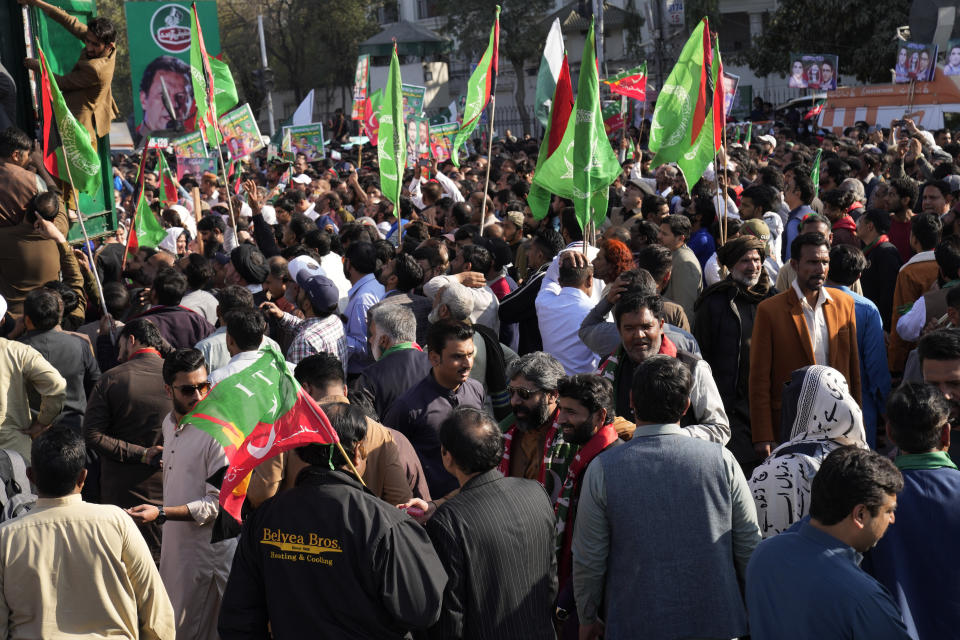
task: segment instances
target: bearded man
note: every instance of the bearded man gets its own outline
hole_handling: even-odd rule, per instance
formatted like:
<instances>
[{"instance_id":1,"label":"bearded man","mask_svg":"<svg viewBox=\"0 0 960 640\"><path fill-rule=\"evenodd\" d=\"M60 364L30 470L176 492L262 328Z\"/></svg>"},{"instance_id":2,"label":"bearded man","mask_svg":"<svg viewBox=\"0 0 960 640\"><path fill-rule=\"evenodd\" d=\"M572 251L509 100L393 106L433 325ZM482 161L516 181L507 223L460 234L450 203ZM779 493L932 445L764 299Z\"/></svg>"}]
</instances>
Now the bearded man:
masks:
<instances>
[{"instance_id":1,"label":"bearded man","mask_svg":"<svg viewBox=\"0 0 960 640\"><path fill-rule=\"evenodd\" d=\"M537 480L554 500L558 495L568 461L569 445L565 444L558 420L558 383L565 374L564 366L553 356L540 350L515 359L507 365L506 376L509 381L507 391L510 395L511 414L499 424L504 435L504 455L500 464L500 470L506 477L519 477Z\"/></svg>"},{"instance_id":2,"label":"bearded man","mask_svg":"<svg viewBox=\"0 0 960 640\"><path fill-rule=\"evenodd\" d=\"M763 266L765 258L765 242L751 235L731 239L717 251L718 261L728 272L726 278L705 289L695 304L694 335L701 346L703 358L710 364L731 428L731 440L727 445L747 474L761 461L754 450L750 428L749 397L749 372L751 336L758 303L776 293Z\"/></svg>"}]
</instances>

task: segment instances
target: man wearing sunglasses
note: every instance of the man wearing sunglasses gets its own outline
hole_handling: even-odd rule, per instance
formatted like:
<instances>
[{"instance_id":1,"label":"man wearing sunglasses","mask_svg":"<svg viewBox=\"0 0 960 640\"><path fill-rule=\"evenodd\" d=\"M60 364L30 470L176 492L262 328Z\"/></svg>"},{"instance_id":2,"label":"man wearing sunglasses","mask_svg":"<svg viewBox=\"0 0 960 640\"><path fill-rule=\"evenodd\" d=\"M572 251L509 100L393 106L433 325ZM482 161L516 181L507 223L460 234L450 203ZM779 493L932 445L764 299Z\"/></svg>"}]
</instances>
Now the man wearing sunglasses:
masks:
<instances>
[{"instance_id":1,"label":"man wearing sunglasses","mask_svg":"<svg viewBox=\"0 0 960 640\"><path fill-rule=\"evenodd\" d=\"M162 461L163 477L163 505L142 504L127 511L137 523L155 522L163 527L163 540L160 561L160 573L173 606L178 638L217 639L216 625L219 609L237 542L236 538L210 543L219 507L219 489L207 480L228 464L223 447L206 433L181 421L206 395L209 389L206 364L201 351L194 349L179 349L165 358L163 366L164 388L174 407L162 422L163 440Z\"/></svg>"},{"instance_id":2,"label":"man wearing sunglasses","mask_svg":"<svg viewBox=\"0 0 960 640\"><path fill-rule=\"evenodd\" d=\"M556 447L563 445L562 432L557 421L558 405L557 382L566 375L562 364L553 356L540 350L517 358L507 365L506 374L509 381L507 390L510 395L511 414L499 424L504 434L504 455L500 464L500 471L506 477L519 477L538 480L554 499L558 495L563 479L552 467Z\"/></svg>"}]
</instances>

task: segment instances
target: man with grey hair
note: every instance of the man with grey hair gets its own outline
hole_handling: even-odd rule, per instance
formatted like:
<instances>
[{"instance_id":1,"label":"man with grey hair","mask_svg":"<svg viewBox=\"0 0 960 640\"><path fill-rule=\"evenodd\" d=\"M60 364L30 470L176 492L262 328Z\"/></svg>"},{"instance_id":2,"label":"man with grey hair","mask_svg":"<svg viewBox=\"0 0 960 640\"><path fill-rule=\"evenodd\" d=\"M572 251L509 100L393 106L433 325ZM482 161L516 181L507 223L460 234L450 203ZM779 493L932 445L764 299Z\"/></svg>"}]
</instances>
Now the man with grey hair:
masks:
<instances>
[{"instance_id":1,"label":"man with grey hair","mask_svg":"<svg viewBox=\"0 0 960 640\"><path fill-rule=\"evenodd\" d=\"M473 290L457 282L451 282L437 291L434 298L434 306L429 317L432 324L445 320L453 320L462 321L473 325L475 332L474 341L476 351L470 377L481 383L498 420L506 419L510 413L509 400L505 370L506 365L518 357L512 349L500 342L496 331L485 324L472 322L475 300Z\"/></svg>"},{"instance_id":2,"label":"man with grey hair","mask_svg":"<svg viewBox=\"0 0 960 640\"><path fill-rule=\"evenodd\" d=\"M380 303L371 309L368 319L368 328L371 353L375 361L364 370L355 382L351 396L364 396L369 400L379 416L383 416L392 403L410 388L426 377L430 370L429 359L415 339L417 327L416 315L408 306Z\"/></svg>"},{"instance_id":3,"label":"man with grey hair","mask_svg":"<svg viewBox=\"0 0 960 640\"><path fill-rule=\"evenodd\" d=\"M553 462L563 462L570 447L565 444L557 420L558 381L566 374L563 366L553 355L540 351L522 355L505 367L512 413L500 423L505 442L504 455L500 464L500 470L505 476L520 477L537 480L554 499L562 484L566 472L554 468Z\"/></svg>"}]
</instances>

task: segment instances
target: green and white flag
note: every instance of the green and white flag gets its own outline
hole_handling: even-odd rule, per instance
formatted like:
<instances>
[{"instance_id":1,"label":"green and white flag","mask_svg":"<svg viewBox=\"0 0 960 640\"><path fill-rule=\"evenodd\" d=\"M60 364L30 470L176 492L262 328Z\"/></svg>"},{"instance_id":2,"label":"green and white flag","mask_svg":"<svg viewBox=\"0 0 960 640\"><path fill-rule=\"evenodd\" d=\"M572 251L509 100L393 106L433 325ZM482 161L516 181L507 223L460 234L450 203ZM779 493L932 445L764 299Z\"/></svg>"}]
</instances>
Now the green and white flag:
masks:
<instances>
[{"instance_id":1,"label":"green and white flag","mask_svg":"<svg viewBox=\"0 0 960 640\"><path fill-rule=\"evenodd\" d=\"M599 80L596 61L594 25L592 20L583 50L577 97L572 114L561 142L556 152L548 158L534 178L534 182L551 192L573 200L577 218L583 229L591 219L597 224L602 223L606 216L609 196L609 187L621 172L621 167L606 135L599 95Z\"/></svg>"},{"instance_id":2,"label":"green and white flag","mask_svg":"<svg viewBox=\"0 0 960 640\"><path fill-rule=\"evenodd\" d=\"M548 126L552 100L560 74L564 56L564 43L559 18L555 18L546 39L544 50L539 69L536 89L535 108L536 117L544 128Z\"/></svg>"},{"instance_id":3,"label":"green and white flag","mask_svg":"<svg viewBox=\"0 0 960 640\"><path fill-rule=\"evenodd\" d=\"M54 74L50 72L45 55L37 43L41 67L40 90L40 112L42 124L42 144L44 165L50 173L66 183L70 183L80 191L94 196L101 188L101 163L96 149L90 139L91 134L76 119L67 106L58 85Z\"/></svg>"},{"instance_id":4,"label":"green and white flag","mask_svg":"<svg viewBox=\"0 0 960 640\"><path fill-rule=\"evenodd\" d=\"M489 101L495 85L498 68L499 22L500 6L497 4L495 20L489 36L488 46L469 80L465 107L461 127L454 139L451 159L455 166L459 167L459 150L470 136L479 122L481 114Z\"/></svg>"},{"instance_id":5,"label":"green and white flag","mask_svg":"<svg viewBox=\"0 0 960 640\"><path fill-rule=\"evenodd\" d=\"M399 201L402 185L402 176L406 161L407 154L403 116L402 83L396 47L393 49L387 82L377 116L379 121L378 142L378 160L382 194L398 208L397 215L399 220Z\"/></svg>"},{"instance_id":6,"label":"green and white flag","mask_svg":"<svg viewBox=\"0 0 960 640\"><path fill-rule=\"evenodd\" d=\"M649 149L655 153L651 168L674 161L680 169L690 190L698 180L714 157L714 126L712 114L708 118L706 113L712 105L712 97L704 94L706 76L716 71L707 66L711 57L708 27L704 18L696 27L684 47L674 67L659 94L651 125Z\"/></svg>"},{"instance_id":7,"label":"green and white flag","mask_svg":"<svg viewBox=\"0 0 960 640\"><path fill-rule=\"evenodd\" d=\"M221 116L237 105L239 102L237 89L232 74L228 65L214 57L207 57L213 74L214 80L214 99L217 117Z\"/></svg>"}]
</instances>

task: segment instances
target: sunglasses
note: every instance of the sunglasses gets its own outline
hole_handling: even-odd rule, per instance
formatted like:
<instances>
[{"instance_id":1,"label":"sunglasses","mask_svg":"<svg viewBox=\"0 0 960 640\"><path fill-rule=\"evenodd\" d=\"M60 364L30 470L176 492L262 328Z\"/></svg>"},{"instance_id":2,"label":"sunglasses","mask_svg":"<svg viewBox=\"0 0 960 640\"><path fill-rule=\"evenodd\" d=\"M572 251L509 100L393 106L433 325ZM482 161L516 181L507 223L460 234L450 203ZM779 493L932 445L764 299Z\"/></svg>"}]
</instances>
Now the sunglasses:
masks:
<instances>
[{"instance_id":1,"label":"sunglasses","mask_svg":"<svg viewBox=\"0 0 960 640\"><path fill-rule=\"evenodd\" d=\"M198 391L201 395L205 395L208 391L210 387L209 383L202 383L198 385L183 385L172 387L184 395L191 395Z\"/></svg>"},{"instance_id":2,"label":"sunglasses","mask_svg":"<svg viewBox=\"0 0 960 640\"><path fill-rule=\"evenodd\" d=\"M524 388L518 387L508 387L507 389L511 396L516 393L521 399L525 400L529 399L540 390L532 390Z\"/></svg>"}]
</instances>

